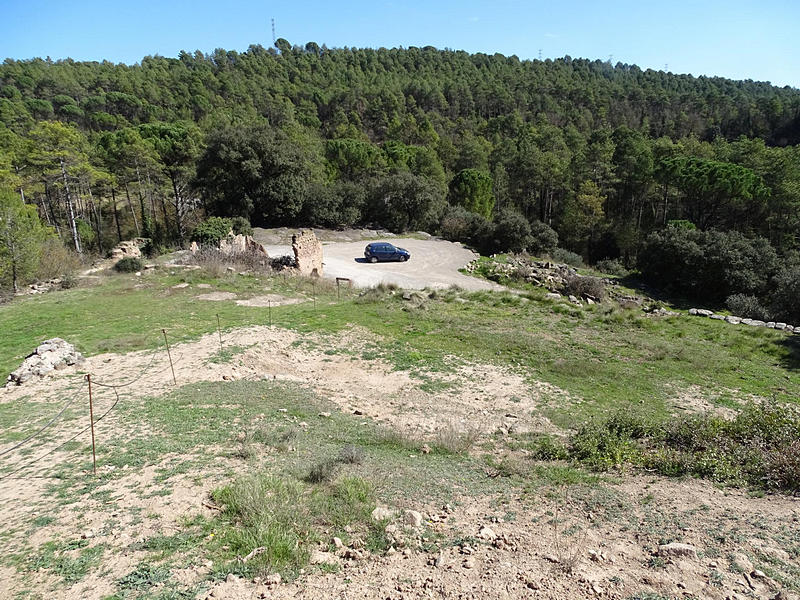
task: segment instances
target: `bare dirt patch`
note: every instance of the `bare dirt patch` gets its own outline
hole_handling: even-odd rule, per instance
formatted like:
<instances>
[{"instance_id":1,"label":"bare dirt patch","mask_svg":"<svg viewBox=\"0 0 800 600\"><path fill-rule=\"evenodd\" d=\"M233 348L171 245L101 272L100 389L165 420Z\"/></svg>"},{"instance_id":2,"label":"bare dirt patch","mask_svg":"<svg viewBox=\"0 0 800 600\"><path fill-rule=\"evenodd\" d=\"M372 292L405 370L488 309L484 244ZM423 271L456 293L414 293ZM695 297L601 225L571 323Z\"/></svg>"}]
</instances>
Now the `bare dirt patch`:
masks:
<instances>
[{"instance_id":1,"label":"bare dirt patch","mask_svg":"<svg viewBox=\"0 0 800 600\"><path fill-rule=\"evenodd\" d=\"M212 292L199 295L197 298L201 300L212 301L222 301L235 299L238 296L234 293L230 292L222 292L218 291L216 292Z\"/></svg>"},{"instance_id":2,"label":"bare dirt patch","mask_svg":"<svg viewBox=\"0 0 800 600\"><path fill-rule=\"evenodd\" d=\"M399 500L397 508L417 509L425 516L422 529L404 533L405 543L393 553L339 560L339 572L325 573L313 567L297 580L277 587L233 577L217 583L205 582L210 567L188 558L174 578L203 589L196 597L234 600L256 598L394 598L583 598L791 598L800 585L800 500L781 496L752 497L745 493L698 481L626 476L622 483L535 487L510 483L505 493L463 497L447 510L438 505L415 505L415 499ZM390 428L433 439L437 432L452 425L475 429L491 440L497 433L530 431L559 432L538 410L544 401L569 401L567 393L547 383L533 381L498 365L453 363L445 372L401 370L384 357L369 355L383 340L355 327L334 335L304 335L275 327L249 327L224 333L223 346L242 348L225 363L211 360L220 352L217 333L172 348L178 385L201 381L266 378L299 382L341 408L384 423ZM4 585L0 598L20 597L26 590L47 590L44 597L69 599L100 598L115 593L114 582L134 569L146 555L137 544L154 536L178 533L184 516L200 513L209 516L208 493L247 468L247 464L218 456L203 470L164 476L176 456L165 455L160 462L137 469L120 466L122 476L98 487L82 505L55 502L49 489L59 464L75 459L66 449L0 487L0 520L6 555L22 551L35 555L47 541L85 538L88 548L103 545L102 566L69 586L46 571L20 571L8 566L0 567ZM132 383L125 391L125 402L158 396L175 388L165 351L91 356L83 367L99 382ZM58 407L72 394L83 393L82 374L60 372L54 377L0 391L0 403L39 401ZM113 411L101 425L101 435L127 436L157 434L118 420ZM672 541L693 545L697 556L673 557L660 554L658 546ZM113 393L98 388L97 407L102 411L113 403ZM32 531L31 522L49 516L53 521ZM488 526L495 537L479 535ZM89 433L79 439L85 451ZM240 425L231 423L232 436Z\"/></svg>"},{"instance_id":3,"label":"bare dirt patch","mask_svg":"<svg viewBox=\"0 0 800 600\"><path fill-rule=\"evenodd\" d=\"M257 296L250 298L236 301L236 304L241 306L256 307L280 306L301 303L307 300L300 298L290 298L276 294L269 294L267 295Z\"/></svg>"}]
</instances>

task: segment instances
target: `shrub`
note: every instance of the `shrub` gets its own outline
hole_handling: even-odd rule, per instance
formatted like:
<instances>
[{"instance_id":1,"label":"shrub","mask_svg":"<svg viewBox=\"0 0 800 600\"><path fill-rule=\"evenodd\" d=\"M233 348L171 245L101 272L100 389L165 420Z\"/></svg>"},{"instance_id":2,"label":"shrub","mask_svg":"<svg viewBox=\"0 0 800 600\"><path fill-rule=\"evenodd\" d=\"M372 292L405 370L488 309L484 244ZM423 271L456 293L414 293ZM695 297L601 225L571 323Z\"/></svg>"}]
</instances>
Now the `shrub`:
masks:
<instances>
[{"instance_id":1,"label":"shrub","mask_svg":"<svg viewBox=\"0 0 800 600\"><path fill-rule=\"evenodd\" d=\"M663 230L652 233L647 239L640 253L638 266L645 278L657 285L703 300L719 302L734 294L762 295L767 289L770 277L776 272L778 261L777 254L765 238L748 238L737 232L701 231L671 226Z\"/></svg>"},{"instance_id":2,"label":"shrub","mask_svg":"<svg viewBox=\"0 0 800 600\"><path fill-rule=\"evenodd\" d=\"M121 273L129 273L141 271L144 267L143 263L140 258L126 257L119 260L114 266L115 270Z\"/></svg>"},{"instance_id":3,"label":"shrub","mask_svg":"<svg viewBox=\"0 0 800 600\"><path fill-rule=\"evenodd\" d=\"M796 440L772 451L766 456L765 465L765 483L768 487L785 490L795 494L800 493L800 440Z\"/></svg>"},{"instance_id":4,"label":"shrub","mask_svg":"<svg viewBox=\"0 0 800 600\"><path fill-rule=\"evenodd\" d=\"M558 246L558 234L549 226L541 221L535 220L530 225L530 241L528 247L529 252L536 255L540 255L552 253Z\"/></svg>"},{"instance_id":5,"label":"shrub","mask_svg":"<svg viewBox=\"0 0 800 600\"><path fill-rule=\"evenodd\" d=\"M633 414L619 413L601 422L593 422L583 426L571 439L568 448L568 457L594 468L603 469L624 463L639 464L668 476L690 475L721 481L745 483L757 487L777 489L793 493L800 491L800 411L796 405L774 402L750 403L732 421L711 415L695 415L672 421L651 422Z\"/></svg>"},{"instance_id":6,"label":"shrub","mask_svg":"<svg viewBox=\"0 0 800 600\"><path fill-rule=\"evenodd\" d=\"M235 235L244 235L248 236L252 235L253 231L252 227L248 219L244 217L238 216L230 219L230 225L232 230Z\"/></svg>"},{"instance_id":7,"label":"shrub","mask_svg":"<svg viewBox=\"0 0 800 600\"><path fill-rule=\"evenodd\" d=\"M495 252L521 252L527 249L532 242L531 232L532 232L531 226L527 219L521 214L512 210L506 209L500 211L495 219L493 241L494 239Z\"/></svg>"},{"instance_id":8,"label":"shrub","mask_svg":"<svg viewBox=\"0 0 800 600\"><path fill-rule=\"evenodd\" d=\"M480 436L479 430L471 426L467 426L463 428L459 427L451 421L446 427L437 431L433 444L437 448L446 452L457 454L467 452L474 444Z\"/></svg>"},{"instance_id":9,"label":"shrub","mask_svg":"<svg viewBox=\"0 0 800 600\"><path fill-rule=\"evenodd\" d=\"M584 265L582 257L578 254L563 248L556 248L548 254L554 262L564 263L576 267L583 267Z\"/></svg>"},{"instance_id":10,"label":"shrub","mask_svg":"<svg viewBox=\"0 0 800 600\"><path fill-rule=\"evenodd\" d=\"M79 255L65 246L63 242L57 237L48 237L42 245L37 274L37 278L41 280L46 280L60 277L62 280L62 287L65 280L71 277L74 279L74 274L81 266L81 260Z\"/></svg>"},{"instance_id":11,"label":"shrub","mask_svg":"<svg viewBox=\"0 0 800 600\"><path fill-rule=\"evenodd\" d=\"M191 236L191 241L197 242L200 246L215 246L228 235L232 227L232 222L230 219L218 217L210 217L195 228Z\"/></svg>"},{"instance_id":12,"label":"shrub","mask_svg":"<svg viewBox=\"0 0 800 600\"><path fill-rule=\"evenodd\" d=\"M332 480L341 463L336 459L324 459L313 464L308 474L304 479L307 483L320 483Z\"/></svg>"},{"instance_id":13,"label":"shrub","mask_svg":"<svg viewBox=\"0 0 800 600\"><path fill-rule=\"evenodd\" d=\"M630 272L619 258L610 259L606 258L597 262L594 267L599 272L619 277L626 277Z\"/></svg>"},{"instance_id":14,"label":"shrub","mask_svg":"<svg viewBox=\"0 0 800 600\"><path fill-rule=\"evenodd\" d=\"M771 302L770 306L774 315L788 322L800 324L800 290L800 266L795 265L784 268L777 273L772 282L772 292L770 298Z\"/></svg>"},{"instance_id":15,"label":"shrub","mask_svg":"<svg viewBox=\"0 0 800 600\"><path fill-rule=\"evenodd\" d=\"M575 275L571 275L566 278L564 290L565 293L574 295L579 298L583 296L590 296L598 300L605 299L605 286L602 280L595 277Z\"/></svg>"},{"instance_id":16,"label":"shrub","mask_svg":"<svg viewBox=\"0 0 800 600\"><path fill-rule=\"evenodd\" d=\"M757 297L745 294L733 294L726 299L726 307L735 315L747 318L760 320L769 321L771 317L769 312L765 307L761 305Z\"/></svg>"}]
</instances>

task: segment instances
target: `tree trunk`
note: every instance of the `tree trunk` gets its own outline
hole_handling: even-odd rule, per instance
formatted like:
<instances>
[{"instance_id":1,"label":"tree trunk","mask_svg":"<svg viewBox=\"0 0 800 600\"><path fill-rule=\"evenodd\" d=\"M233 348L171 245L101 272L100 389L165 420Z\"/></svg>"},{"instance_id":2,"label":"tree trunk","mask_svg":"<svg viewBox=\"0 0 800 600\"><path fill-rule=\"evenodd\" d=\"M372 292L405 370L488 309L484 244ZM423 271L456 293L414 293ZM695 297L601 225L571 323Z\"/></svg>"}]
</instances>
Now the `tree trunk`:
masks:
<instances>
[{"instance_id":1,"label":"tree trunk","mask_svg":"<svg viewBox=\"0 0 800 600\"><path fill-rule=\"evenodd\" d=\"M97 245L100 255L103 255L102 230L102 215L99 203L95 204L91 190L89 186L88 191L89 199L88 204L90 211L90 215L94 217L96 234L97 236Z\"/></svg>"},{"instance_id":2,"label":"tree trunk","mask_svg":"<svg viewBox=\"0 0 800 600\"><path fill-rule=\"evenodd\" d=\"M111 188L112 202L114 218L118 235L118 240L121 244L122 240L121 231L117 206L114 187L112 186Z\"/></svg>"},{"instance_id":3,"label":"tree trunk","mask_svg":"<svg viewBox=\"0 0 800 600\"><path fill-rule=\"evenodd\" d=\"M12 257L11 263L12 271L12 281L13 291L15 294L19 292L18 283L17 266L15 257Z\"/></svg>"},{"instance_id":4,"label":"tree trunk","mask_svg":"<svg viewBox=\"0 0 800 600\"><path fill-rule=\"evenodd\" d=\"M184 237L182 213L182 201L176 178L171 172L170 177L173 187L175 203L174 202L176 217L176 230L180 248L183 248L184 244Z\"/></svg>"},{"instance_id":5,"label":"tree trunk","mask_svg":"<svg viewBox=\"0 0 800 600\"><path fill-rule=\"evenodd\" d=\"M131 212L138 238L141 234L141 233L134 209L131 200L129 190L127 182L125 185L125 189L128 205ZM144 220L144 206L141 194L140 192L140 200L142 212L142 217Z\"/></svg>"},{"instance_id":6,"label":"tree trunk","mask_svg":"<svg viewBox=\"0 0 800 600\"><path fill-rule=\"evenodd\" d=\"M63 159L60 159L61 172L62 174L65 190L68 210L68 218L73 238L74 245L77 253L82 255L82 250L75 220L73 205L70 193L69 188L66 170Z\"/></svg>"}]
</instances>

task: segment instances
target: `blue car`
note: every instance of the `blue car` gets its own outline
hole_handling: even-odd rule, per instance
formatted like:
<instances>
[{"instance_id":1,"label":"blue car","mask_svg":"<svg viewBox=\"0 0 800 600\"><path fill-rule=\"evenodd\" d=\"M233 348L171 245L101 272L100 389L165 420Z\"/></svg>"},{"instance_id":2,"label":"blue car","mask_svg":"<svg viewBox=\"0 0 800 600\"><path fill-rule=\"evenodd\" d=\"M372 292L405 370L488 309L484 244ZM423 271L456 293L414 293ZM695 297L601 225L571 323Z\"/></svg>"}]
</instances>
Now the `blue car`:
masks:
<instances>
[{"instance_id":1,"label":"blue car","mask_svg":"<svg viewBox=\"0 0 800 600\"><path fill-rule=\"evenodd\" d=\"M374 242L367 245L364 252L365 259L372 263L376 263L380 261L407 261L411 257L410 252L403 248L397 247L389 243L383 242Z\"/></svg>"}]
</instances>

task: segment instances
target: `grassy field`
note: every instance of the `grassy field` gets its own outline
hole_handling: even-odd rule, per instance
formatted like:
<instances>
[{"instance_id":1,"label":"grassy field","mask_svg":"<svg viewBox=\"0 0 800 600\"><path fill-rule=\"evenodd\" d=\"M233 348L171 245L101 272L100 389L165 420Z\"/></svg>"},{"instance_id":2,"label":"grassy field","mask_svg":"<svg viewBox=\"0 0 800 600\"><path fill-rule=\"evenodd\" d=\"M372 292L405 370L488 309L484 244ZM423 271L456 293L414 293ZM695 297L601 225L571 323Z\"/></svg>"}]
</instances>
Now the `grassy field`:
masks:
<instances>
[{"instance_id":1,"label":"grassy field","mask_svg":"<svg viewBox=\"0 0 800 600\"><path fill-rule=\"evenodd\" d=\"M576 398L573 405L549 407L549 416L563 426L622 407L637 406L657 414L670 410L669 400L693 385L713 403L729 407L752 395L788 400L800 398L800 336L691 317L648 317L639 311L605 304L581 307L545 298L540 289L522 295L482 292L434 292L407 301L387 290L373 290L361 296L348 289L338 301L335 288L325 281L312 285L311 280L230 276L215 280L196 272L187 274L162 274L145 277L110 276L100 285L21 299L0 307L0 328L7 333L0 340L0 370L10 373L39 342L50 337L64 337L87 355L152 348L163 344L161 329L166 328L171 344L216 331L218 314L223 328L266 323L270 317L274 323L302 332L338 332L358 324L387 340L377 351L400 368L423 371L445 369L446 357L506 365L531 378L556 385ZM213 284L214 290L232 292L243 298L269 293L306 299L300 304L271 308L239 306L232 301L211 302L196 297L207 290L172 287L182 282Z\"/></svg>"}]
</instances>

